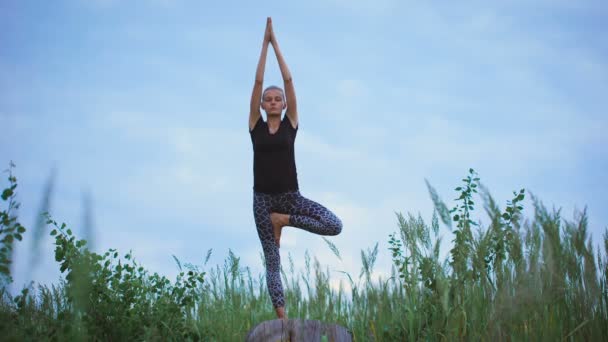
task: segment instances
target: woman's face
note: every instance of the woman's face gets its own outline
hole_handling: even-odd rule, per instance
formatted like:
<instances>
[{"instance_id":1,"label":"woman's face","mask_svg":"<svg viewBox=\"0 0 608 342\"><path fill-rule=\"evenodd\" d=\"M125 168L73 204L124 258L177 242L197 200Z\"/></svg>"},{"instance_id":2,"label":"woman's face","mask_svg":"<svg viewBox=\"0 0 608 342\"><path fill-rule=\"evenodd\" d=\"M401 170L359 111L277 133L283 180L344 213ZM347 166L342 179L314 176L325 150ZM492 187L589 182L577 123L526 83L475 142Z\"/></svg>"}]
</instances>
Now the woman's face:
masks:
<instances>
[{"instance_id":1,"label":"woman's face","mask_svg":"<svg viewBox=\"0 0 608 342\"><path fill-rule=\"evenodd\" d=\"M271 89L266 91L262 99L261 107L266 112L267 116L277 115L281 115L283 109L285 109L286 105L283 100L283 94L281 90L275 89Z\"/></svg>"}]
</instances>

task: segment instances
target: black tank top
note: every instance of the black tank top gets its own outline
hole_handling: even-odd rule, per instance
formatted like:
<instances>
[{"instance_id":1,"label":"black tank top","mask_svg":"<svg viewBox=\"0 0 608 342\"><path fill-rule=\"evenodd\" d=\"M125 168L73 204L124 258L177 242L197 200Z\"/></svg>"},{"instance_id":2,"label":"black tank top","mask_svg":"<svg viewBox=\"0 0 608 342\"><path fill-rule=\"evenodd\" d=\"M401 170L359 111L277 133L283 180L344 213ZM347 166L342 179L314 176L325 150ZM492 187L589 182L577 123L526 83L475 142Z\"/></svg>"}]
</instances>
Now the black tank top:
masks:
<instances>
[{"instance_id":1,"label":"black tank top","mask_svg":"<svg viewBox=\"0 0 608 342\"><path fill-rule=\"evenodd\" d=\"M254 175L254 191L273 194L298 190L297 174L295 162L294 149L294 144L298 128L293 128L288 117L284 116L276 133L271 135L268 130L268 124L260 117L253 128L250 132L254 154L254 163L253 167Z\"/></svg>"}]
</instances>

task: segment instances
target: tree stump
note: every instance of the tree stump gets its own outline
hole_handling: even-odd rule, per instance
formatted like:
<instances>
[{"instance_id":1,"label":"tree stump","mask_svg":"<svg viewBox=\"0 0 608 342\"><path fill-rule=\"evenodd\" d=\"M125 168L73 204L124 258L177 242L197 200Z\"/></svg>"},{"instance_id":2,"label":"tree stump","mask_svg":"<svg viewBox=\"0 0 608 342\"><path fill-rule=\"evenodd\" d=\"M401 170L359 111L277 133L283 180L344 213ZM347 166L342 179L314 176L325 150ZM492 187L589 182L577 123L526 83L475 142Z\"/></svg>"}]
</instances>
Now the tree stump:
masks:
<instances>
[{"instance_id":1,"label":"tree stump","mask_svg":"<svg viewBox=\"0 0 608 342\"><path fill-rule=\"evenodd\" d=\"M324 323L317 320L291 319L284 321L280 319L276 319L263 322L254 327L249 333L246 339L246 342L319 342L352 342L352 335L347 329L339 325Z\"/></svg>"}]
</instances>

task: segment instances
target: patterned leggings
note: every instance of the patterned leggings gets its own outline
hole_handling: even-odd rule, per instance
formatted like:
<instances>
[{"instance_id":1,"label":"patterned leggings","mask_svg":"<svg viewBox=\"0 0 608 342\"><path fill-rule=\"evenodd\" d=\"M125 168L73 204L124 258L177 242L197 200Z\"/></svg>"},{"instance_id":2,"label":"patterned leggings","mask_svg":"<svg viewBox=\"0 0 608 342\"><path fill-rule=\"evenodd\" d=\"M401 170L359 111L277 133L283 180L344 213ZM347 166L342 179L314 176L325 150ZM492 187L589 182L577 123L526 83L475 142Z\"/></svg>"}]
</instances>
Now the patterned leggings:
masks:
<instances>
[{"instance_id":1,"label":"patterned leggings","mask_svg":"<svg viewBox=\"0 0 608 342\"><path fill-rule=\"evenodd\" d=\"M254 191L253 211L258 234L263 248L266 265L266 281L273 306L276 308L285 306L280 270L280 253L275 241L270 216L271 211L290 215L289 226L300 228L319 235L338 235L342 229L342 222L336 215L323 206L302 196L298 191L287 192L278 194L267 194Z\"/></svg>"}]
</instances>

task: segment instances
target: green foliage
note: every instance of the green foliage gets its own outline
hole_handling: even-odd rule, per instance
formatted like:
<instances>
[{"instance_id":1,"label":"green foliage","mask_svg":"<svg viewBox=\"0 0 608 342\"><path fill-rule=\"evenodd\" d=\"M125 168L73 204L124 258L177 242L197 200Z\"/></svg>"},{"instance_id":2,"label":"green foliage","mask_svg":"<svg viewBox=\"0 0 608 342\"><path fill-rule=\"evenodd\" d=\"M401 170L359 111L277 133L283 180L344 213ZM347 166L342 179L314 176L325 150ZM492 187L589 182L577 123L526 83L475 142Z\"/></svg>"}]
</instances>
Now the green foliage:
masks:
<instances>
[{"instance_id":1,"label":"green foliage","mask_svg":"<svg viewBox=\"0 0 608 342\"><path fill-rule=\"evenodd\" d=\"M451 211L448 211L447 207L438 194L434 187L425 179L426 185L432 200L435 207L435 212L438 213L443 223L450 229L452 229L452 223L451 225L452 220L450 215Z\"/></svg>"},{"instance_id":2,"label":"green foliage","mask_svg":"<svg viewBox=\"0 0 608 342\"><path fill-rule=\"evenodd\" d=\"M404 306L402 318L407 322L399 332L399 340L606 340L608 333L608 290L606 254L595 256L587 230L587 216L584 210L573 223L562 219L559 211L550 212L533 196L535 216L533 221L524 221L522 214L525 189L515 192L502 213L491 195L480 183L475 170L471 169L461 185L455 189L458 193L457 204L450 212L456 226L454 244L450 252L451 259L439 262L439 238L435 237L437 244L431 248L426 232L437 234L438 213L446 207L434 189L427 183L435 208L430 228L410 214L407 221L398 213L401 240L394 233L389 236L389 249L392 253L395 275L405 290L401 302ZM486 230L471 217L475 206L473 195L477 193L477 189L481 189L481 196L491 222ZM604 238L608 254L608 232Z\"/></svg>"},{"instance_id":3,"label":"green foliage","mask_svg":"<svg viewBox=\"0 0 608 342\"><path fill-rule=\"evenodd\" d=\"M460 196L455 200L459 203L449 212L453 215L453 221L457 223L457 227L454 231L455 238L453 247L450 252L452 256L452 260L451 265L454 272L454 281L465 281L473 276L470 268L472 261L473 237L471 227L478 224L471 219L470 215L474 208L474 203L472 199L473 193L477 193L479 178L477 178L474 170L470 169L466 178L462 179L464 185L455 188L455 191L460 192Z\"/></svg>"},{"instance_id":4,"label":"green foliage","mask_svg":"<svg viewBox=\"0 0 608 342\"><path fill-rule=\"evenodd\" d=\"M282 270L288 316L333 322L346 326L352 333L355 341L554 340L608 340L608 230L604 236L603 251L595 251L588 233L586 209L571 221L563 219L559 210L550 211L535 197L530 195L535 216L525 221L522 214L526 190L516 191L502 211L472 169L469 174L457 189L456 205L450 212L435 190L427 183L435 209L429 225L420 215L396 213L398 231L389 235L388 248L392 257L391 277L387 279L371 277L379 252L378 244L361 252L362 266L358 278L338 269L334 274L344 275L348 288L331 286L332 273L306 251L304 258L304 269L297 273L290 253L287 270ZM275 318L263 274L254 276L231 249L224 263L204 270L174 257L179 273L174 283L156 274L151 275L128 253L122 256L113 248L101 255L88 251L86 241L77 239L71 230L47 217L55 243L55 256L65 277L58 286L26 288L13 299L3 288L0 294L0 336L7 340L161 340L231 341L242 340L249 330L262 321ZM454 243L447 258L442 258L440 222L447 211L453 225ZM490 222L486 228L473 218L476 196L480 196ZM326 239L329 248L342 263L344 257L335 244ZM211 255L211 248L203 259L205 268Z\"/></svg>"},{"instance_id":5,"label":"green foliage","mask_svg":"<svg viewBox=\"0 0 608 342\"><path fill-rule=\"evenodd\" d=\"M12 175L12 169L16 166L10 161L8 170L4 171L8 173L9 186L2 191L1 198L3 202L8 202L7 208L0 210L0 283L4 289L7 284L12 283L10 268L12 260L13 245L15 241L21 241L26 229L18 222L16 212L19 208L20 204L16 200L17 179Z\"/></svg>"},{"instance_id":6,"label":"green foliage","mask_svg":"<svg viewBox=\"0 0 608 342\"><path fill-rule=\"evenodd\" d=\"M101 256L86 249L86 240L77 240L70 230L64 224L60 226L50 218L47 222L55 227L51 232L55 239L55 258L60 264L61 272L67 273L65 287L68 303L72 304L72 310L68 313L83 326L85 336L92 335L105 340L114 340L126 336L141 338L154 336L163 339L170 339L195 336L196 332L189 329L186 319L196 314L196 299L197 291L204 281L205 273L192 270L185 272L180 270L175 283L171 283L168 279L155 273L151 275L140 265L135 260L130 252L124 255L124 261L120 259L118 250L110 249Z\"/></svg>"}]
</instances>

